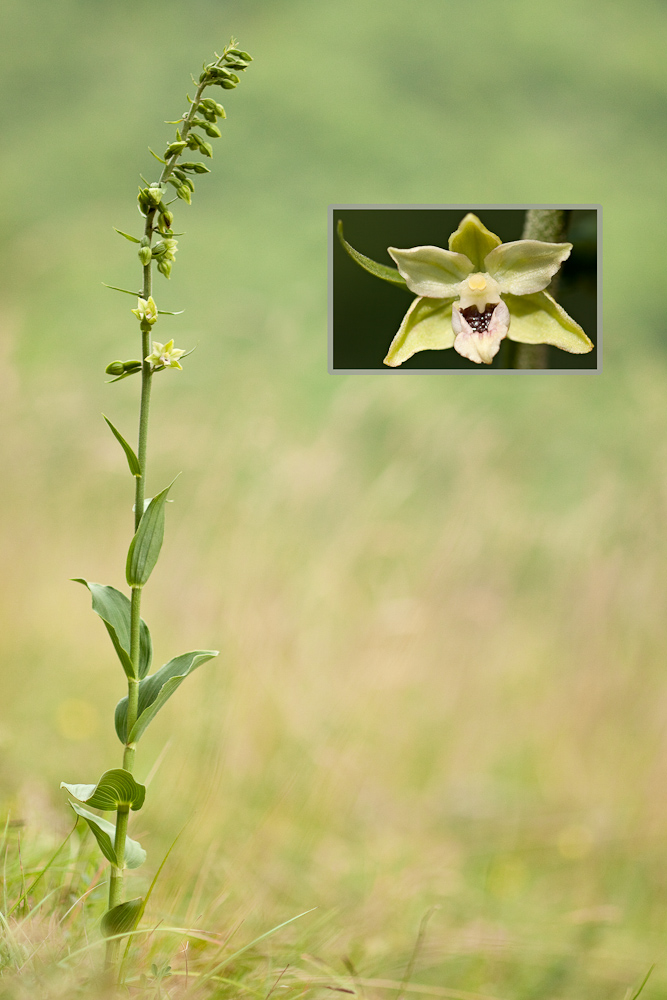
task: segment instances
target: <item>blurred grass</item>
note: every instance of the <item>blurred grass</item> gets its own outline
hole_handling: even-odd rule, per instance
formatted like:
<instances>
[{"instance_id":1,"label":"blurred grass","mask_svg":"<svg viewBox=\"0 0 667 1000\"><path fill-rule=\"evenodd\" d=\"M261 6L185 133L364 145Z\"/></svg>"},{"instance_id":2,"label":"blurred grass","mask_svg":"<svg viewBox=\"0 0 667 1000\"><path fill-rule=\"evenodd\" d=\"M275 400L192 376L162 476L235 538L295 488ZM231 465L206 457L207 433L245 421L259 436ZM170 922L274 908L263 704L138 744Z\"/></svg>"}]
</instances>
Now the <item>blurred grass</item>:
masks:
<instances>
[{"instance_id":1,"label":"blurred grass","mask_svg":"<svg viewBox=\"0 0 667 1000\"><path fill-rule=\"evenodd\" d=\"M111 718L124 678L84 594L67 579L80 575L121 586L132 499L124 459L97 414L104 410L127 435L135 421L135 384L104 385L106 361L136 354L130 300L100 285L136 283L137 260L111 227L136 231L135 185L182 106L189 73L233 32L256 60L230 99L212 176L199 183L194 205L178 215L182 251L159 305L188 310L164 327L182 346L200 345L182 374L168 372L156 388L149 485L162 486L181 468L163 556L144 600L159 662L188 648L220 647L222 656L198 672L151 727L138 754L141 779L168 748L132 830L149 851L149 864L130 879L129 893L142 892L187 815L194 814L153 897L150 919L200 926L243 943L304 909L319 909L263 944L234 974L264 997L281 970L355 969L359 980L402 980L423 912L437 904L411 979L436 987L508 998L623 997L657 961L645 997L665 991L667 688L665 681L665 404L667 381L663 300L665 7L657 2L467 5L428 0L407 11L405 4L268 2L139 5L7 0L2 17L3 169L0 324L3 427L0 782L38 865L67 833L70 812L57 793L58 781L91 781L120 758ZM326 206L330 203L506 203L601 202L604 206L605 371L524 376L421 371L396 380L380 373L326 373ZM43 970L6 979L5 996L70 990ZM103 902L93 894L88 904L90 937ZM156 942L150 960L169 961L170 944ZM369 997L397 995L387 988L352 986ZM57 948L78 948L76 924Z\"/></svg>"}]
</instances>

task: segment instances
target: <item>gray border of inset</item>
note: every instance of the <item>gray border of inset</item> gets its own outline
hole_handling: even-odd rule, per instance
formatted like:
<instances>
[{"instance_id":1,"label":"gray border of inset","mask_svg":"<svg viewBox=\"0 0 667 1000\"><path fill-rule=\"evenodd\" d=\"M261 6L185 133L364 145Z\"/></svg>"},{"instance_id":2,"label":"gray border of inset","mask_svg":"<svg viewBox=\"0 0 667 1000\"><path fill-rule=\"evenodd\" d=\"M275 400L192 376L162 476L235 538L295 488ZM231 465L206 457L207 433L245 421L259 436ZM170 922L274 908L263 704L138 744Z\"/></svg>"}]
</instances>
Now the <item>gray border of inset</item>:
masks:
<instances>
[{"instance_id":1,"label":"gray border of inset","mask_svg":"<svg viewBox=\"0 0 667 1000\"><path fill-rule=\"evenodd\" d=\"M471 211L496 209L515 210L541 209L584 210L597 210L597 365L595 369L578 369L582 371L602 371L602 338L603 304L602 275L602 221L603 209L601 204L576 203L554 204L465 204L329 204L328 211L327 237L328 241L328 339L327 368L329 375L350 371L376 372L383 369L333 369L333 242L334 238L333 215L336 210L457 210ZM393 368L387 367L386 371L400 371L400 367ZM557 371L565 371L568 369L546 369Z\"/></svg>"}]
</instances>

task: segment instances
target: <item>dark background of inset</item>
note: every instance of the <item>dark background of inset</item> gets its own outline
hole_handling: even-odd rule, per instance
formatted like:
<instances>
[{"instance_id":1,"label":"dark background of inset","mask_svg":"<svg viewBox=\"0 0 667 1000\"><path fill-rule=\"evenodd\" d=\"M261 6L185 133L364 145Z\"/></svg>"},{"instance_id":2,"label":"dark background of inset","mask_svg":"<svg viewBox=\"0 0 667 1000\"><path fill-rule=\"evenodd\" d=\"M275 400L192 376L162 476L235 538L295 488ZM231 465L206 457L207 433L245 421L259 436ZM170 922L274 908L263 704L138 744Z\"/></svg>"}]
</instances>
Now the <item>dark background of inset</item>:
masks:
<instances>
[{"instance_id":1,"label":"dark background of inset","mask_svg":"<svg viewBox=\"0 0 667 1000\"><path fill-rule=\"evenodd\" d=\"M448 246L448 236L454 231L465 214L466 209L379 209L354 208L333 210L333 369L388 369L383 360L404 315L414 298L412 293L375 277L354 263L341 246L336 231L339 218L343 223L345 238L355 249L379 262L395 266L387 251L388 246L406 248L422 245ZM579 323L596 346L589 354L571 354L554 347L549 347L549 367L553 369L595 369L597 365L597 211L593 209L571 210L566 240L573 243L572 253L561 269L558 300L566 311ZM525 216L524 209L473 209L484 224L505 242L521 239ZM418 352L400 366L404 369L487 369L468 360L452 350ZM504 353L501 349L490 368L503 367Z\"/></svg>"}]
</instances>

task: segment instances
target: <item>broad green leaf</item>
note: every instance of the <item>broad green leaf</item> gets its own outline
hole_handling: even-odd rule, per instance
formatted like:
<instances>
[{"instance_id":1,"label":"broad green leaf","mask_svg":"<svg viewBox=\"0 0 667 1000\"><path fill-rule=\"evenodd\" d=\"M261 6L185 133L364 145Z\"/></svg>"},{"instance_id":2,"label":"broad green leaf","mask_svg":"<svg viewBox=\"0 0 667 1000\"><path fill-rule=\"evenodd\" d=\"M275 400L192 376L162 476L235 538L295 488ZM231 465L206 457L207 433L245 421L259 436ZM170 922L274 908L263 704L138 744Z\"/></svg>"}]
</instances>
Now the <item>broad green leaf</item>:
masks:
<instances>
[{"instance_id":1,"label":"broad green leaf","mask_svg":"<svg viewBox=\"0 0 667 1000\"><path fill-rule=\"evenodd\" d=\"M435 350L451 348L454 343L455 336L452 326L452 307L453 299L422 298L416 298L405 316L384 360L384 364L393 367L397 367L417 352L425 350Z\"/></svg>"},{"instance_id":2,"label":"broad green leaf","mask_svg":"<svg viewBox=\"0 0 667 1000\"><path fill-rule=\"evenodd\" d=\"M143 899L139 897L124 902L107 911L102 918L100 928L102 935L106 937L128 933L134 930L141 916L143 908Z\"/></svg>"},{"instance_id":3,"label":"broad green leaf","mask_svg":"<svg viewBox=\"0 0 667 1000\"><path fill-rule=\"evenodd\" d=\"M210 650L199 650L186 653L174 658L153 674L140 681L138 699L138 715L128 739L127 728L127 697L123 698L116 707L115 718L116 731L122 744L133 743L138 740L159 710L189 674L199 666L218 655L218 651Z\"/></svg>"},{"instance_id":4,"label":"broad green leaf","mask_svg":"<svg viewBox=\"0 0 667 1000\"><path fill-rule=\"evenodd\" d=\"M583 330L547 292L543 291L530 295L516 296L507 294L503 297L510 311L510 324L507 336L510 340L528 344L537 344L542 343L552 345L570 353L581 354L590 352L594 345Z\"/></svg>"},{"instance_id":5,"label":"broad green leaf","mask_svg":"<svg viewBox=\"0 0 667 1000\"><path fill-rule=\"evenodd\" d=\"M364 269L375 276L406 289L406 284L405 280L395 268L376 262L357 251L344 239L343 232L343 225L342 220L338 220L337 231L340 242L350 257Z\"/></svg>"},{"instance_id":6,"label":"broad green leaf","mask_svg":"<svg viewBox=\"0 0 667 1000\"><path fill-rule=\"evenodd\" d=\"M70 801L70 805L76 813L84 819L90 828L105 858L113 865L117 867L117 860L114 848L115 834L115 825L103 818L91 813L77 803ZM138 868L146 860L146 853L137 842L126 836L124 858L124 867L130 869Z\"/></svg>"},{"instance_id":7,"label":"broad green leaf","mask_svg":"<svg viewBox=\"0 0 667 1000\"><path fill-rule=\"evenodd\" d=\"M400 272L406 280L408 288L417 295L440 299L457 297L460 293L459 285L475 268L467 256L438 247L427 245L406 249L388 248L388 252L395 261Z\"/></svg>"},{"instance_id":8,"label":"broad green leaf","mask_svg":"<svg viewBox=\"0 0 667 1000\"><path fill-rule=\"evenodd\" d=\"M154 497L143 514L136 532L129 547L126 566L126 576L128 584L133 587L143 587L149 578L159 556L164 536L164 506L173 481L169 486Z\"/></svg>"},{"instance_id":9,"label":"broad green leaf","mask_svg":"<svg viewBox=\"0 0 667 1000\"><path fill-rule=\"evenodd\" d=\"M65 789L76 798L94 808L106 811L116 810L120 806L129 806L133 811L141 808L145 799L145 786L135 781L130 772L121 768L110 770L104 773L97 784L70 784L62 782L60 787Z\"/></svg>"},{"instance_id":10,"label":"broad green leaf","mask_svg":"<svg viewBox=\"0 0 667 1000\"><path fill-rule=\"evenodd\" d=\"M498 282L501 294L509 293L513 295L523 296L535 293L545 289L562 264L569 256L572 249L572 243L551 243L534 240L520 240L499 245L487 255L485 262L486 271Z\"/></svg>"},{"instance_id":11,"label":"broad green leaf","mask_svg":"<svg viewBox=\"0 0 667 1000\"><path fill-rule=\"evenodd\" d=\"M138 459L133 449L109 419L102 413L103 417L116 439L123 449L127 458L129 468L132 475L136 477L141 476L141 467Z\"/></svg>"},{"instance_id":12,"label":"broad green leaf","mask_svg":"<svg viewBox=\"0 0 667 1000\"><path fill-rule=\"evenodd\" d=\"M452 251L464 254L473 264L476 271L483 272L487 270L483 263L490 251L501 244L501 239L488 230L473 213L468 213L462 220L457 229L449 238L448 247Z\"/></svg>"},{"instance_id":13,"label":"broad green leaf","mask_svg":"<svg viewBox=\"0 0 667 1000\"><path fill-rule=\"evenodd\" d=\"M118 229L114 226L114 230L129 241L138 244L142 241L139 239Z\"/></svg>"},{"instance_id":14,"label":"broad green leaf","mask_svg":"<svg viewBox=\"0 0 667 1000\"><path fill-rule=\"evenodd\" d=\"M131 641L130 629L131 613L131 602L126 596L113 587L87 581L77 577L73 582L79 582L88 588L91 593L93 610L102 618L127 676L135 679L135 674L130 657ZM140 679L146 676L152 663L152 641L148 627L142 618L140 624L140 645L139 668L136 676Z\"/></svg>"}]
</instances>

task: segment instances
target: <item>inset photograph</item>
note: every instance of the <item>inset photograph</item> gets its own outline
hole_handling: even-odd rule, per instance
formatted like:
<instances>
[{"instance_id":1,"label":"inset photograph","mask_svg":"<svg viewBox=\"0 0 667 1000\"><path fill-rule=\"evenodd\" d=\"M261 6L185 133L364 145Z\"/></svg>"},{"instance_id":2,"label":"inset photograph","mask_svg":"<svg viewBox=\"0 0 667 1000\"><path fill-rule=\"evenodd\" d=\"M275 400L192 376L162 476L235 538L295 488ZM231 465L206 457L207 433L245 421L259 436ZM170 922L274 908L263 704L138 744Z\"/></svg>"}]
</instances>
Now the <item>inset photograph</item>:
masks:
<instances>
[{"instance_id":1,"label":"inset photograph","mask_svg":"<svg viewBox=\"0 0 667 1000\"><path fill-rule=\"evenodd\" d=\"M600 205L557 206L344 206L329 207L329 371L402 368L473 369L600 369L601 265L598 254L602 214Z\"/></svg>"}]
</instances>

